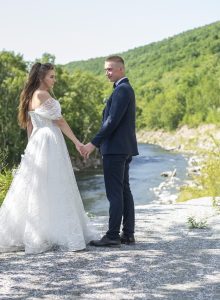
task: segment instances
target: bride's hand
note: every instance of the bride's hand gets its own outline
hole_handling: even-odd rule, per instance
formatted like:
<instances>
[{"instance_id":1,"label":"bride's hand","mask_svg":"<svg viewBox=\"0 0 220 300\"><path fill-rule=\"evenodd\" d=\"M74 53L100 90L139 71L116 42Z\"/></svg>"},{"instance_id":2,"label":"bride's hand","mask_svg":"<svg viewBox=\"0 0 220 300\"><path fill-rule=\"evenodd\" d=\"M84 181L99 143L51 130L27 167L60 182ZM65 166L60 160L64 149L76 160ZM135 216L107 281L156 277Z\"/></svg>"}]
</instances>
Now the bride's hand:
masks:
<instances>
[{"instance_id":1,"label":"bride's hand","mask_svg":"<svg viewBox=\"0 0 220 300\"><path fill-rule=\"evenodd\" d=\"M79 142L75 144L75 146L77 150L81 155L82 156L84 156L83 153L84 144L80 142Z\"/></svg>"}]
</instances>

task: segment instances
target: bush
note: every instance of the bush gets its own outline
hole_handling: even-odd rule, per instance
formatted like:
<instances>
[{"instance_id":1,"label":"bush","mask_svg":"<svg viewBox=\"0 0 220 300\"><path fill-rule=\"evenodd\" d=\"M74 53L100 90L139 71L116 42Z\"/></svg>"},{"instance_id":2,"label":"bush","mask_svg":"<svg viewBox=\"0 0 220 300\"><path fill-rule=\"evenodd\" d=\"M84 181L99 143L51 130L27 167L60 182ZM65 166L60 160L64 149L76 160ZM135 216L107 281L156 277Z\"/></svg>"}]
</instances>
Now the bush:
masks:
<instances>
[{"instance_id":1,"label":"bush","mask_svg":"<svg viewBox=\"0 0 220 300\"><path fill-rule=\"evenodd\" d=\"M10 170L4 169L6 170L3 170L0 174L0 205L1 205L4 199L11 184L13 178L12 171Z\"/></svg>"},{"instance_id":2,"label":"bush","mask_svg":"<svg viewBox=\"0 0 220 300\"><path fill-rule=\"evenodd\" d=\"M7 151L5 150L0 150L0 205L1 205L4 199L12 181L13 177L12 171L8 169L7 168L6 160L7 158Z\"/></svg>"}]
</instances>

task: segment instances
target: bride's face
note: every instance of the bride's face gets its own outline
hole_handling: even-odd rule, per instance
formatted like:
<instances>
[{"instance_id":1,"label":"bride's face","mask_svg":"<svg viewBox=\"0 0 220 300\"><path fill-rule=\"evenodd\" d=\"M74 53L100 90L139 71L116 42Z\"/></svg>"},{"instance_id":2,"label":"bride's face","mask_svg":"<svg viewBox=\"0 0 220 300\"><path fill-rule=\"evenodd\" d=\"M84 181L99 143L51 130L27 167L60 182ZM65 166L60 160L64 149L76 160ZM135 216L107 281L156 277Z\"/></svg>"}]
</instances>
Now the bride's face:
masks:
<instances>
[{"instance_id":1,"label":"bride's face","mask_svg":"<svg viewBox=\"0 0 220 300\"><path fill-rule=\"evenodd\" d=\"M53 70L49 70L46 75L42 81L43 85L44 83L45 88L49 90L52 89L56 81L55 76L55 71Z\"/></svg>"}]
</instances>

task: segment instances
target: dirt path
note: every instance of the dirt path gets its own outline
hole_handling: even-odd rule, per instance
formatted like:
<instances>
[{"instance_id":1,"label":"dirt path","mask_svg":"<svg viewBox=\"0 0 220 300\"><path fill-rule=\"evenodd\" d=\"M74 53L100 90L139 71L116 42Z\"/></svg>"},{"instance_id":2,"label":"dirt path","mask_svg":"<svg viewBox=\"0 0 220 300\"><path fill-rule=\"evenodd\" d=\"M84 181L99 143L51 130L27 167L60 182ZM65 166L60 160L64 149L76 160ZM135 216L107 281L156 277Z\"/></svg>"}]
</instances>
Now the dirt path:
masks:
<instances>
[{"instance_id":1,"label":"dirt path","mask_svg":"<svg viewBox=\"0 0 220 300\"><path fill-rule=\"evenodd\" d=\"M187 204L161 205L151 205L136 208L136 234L137 244L133 246L124 246L113 249L88 247L86 251L76 252L50 252L38 255L26 255L22 252L11 254L0 254L0 299L23 299L87 299L118 299L132 299L201 300L220 300L220 216L213 216L208 219L210 228L206 229L189 230L186 225L186 218L193 213L205 214L211 216L214 212L210 206L203 201L192 201ZM103 230L106 217L96 219L96 226Z\"/></svg>"}]
</instances>

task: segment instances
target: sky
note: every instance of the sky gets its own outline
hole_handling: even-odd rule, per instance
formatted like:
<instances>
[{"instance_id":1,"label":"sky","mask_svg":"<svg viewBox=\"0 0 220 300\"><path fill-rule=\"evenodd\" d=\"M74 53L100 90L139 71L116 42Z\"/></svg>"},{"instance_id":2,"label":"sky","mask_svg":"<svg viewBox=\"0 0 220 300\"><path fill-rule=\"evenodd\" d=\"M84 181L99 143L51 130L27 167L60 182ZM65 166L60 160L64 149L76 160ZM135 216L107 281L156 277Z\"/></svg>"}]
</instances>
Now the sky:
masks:
<instances>
[{"instance_id":1,"label":"sky","mask_svg":"<svg viewBox=\"0 0 220 300\"><path fill-rule=\"evenodd\" d=\"M37 58L39 58L46 52L56 56L56 63L63 64L73 61L82 60L119 53L163 39L191 29L206 25L220 20L220 0L214 0L113 0L109 1L105 0L0 0L0 51L4 50L13 51L17 54L22 54L25 61L33 61Z\"/></svg>"}]
</instances>

